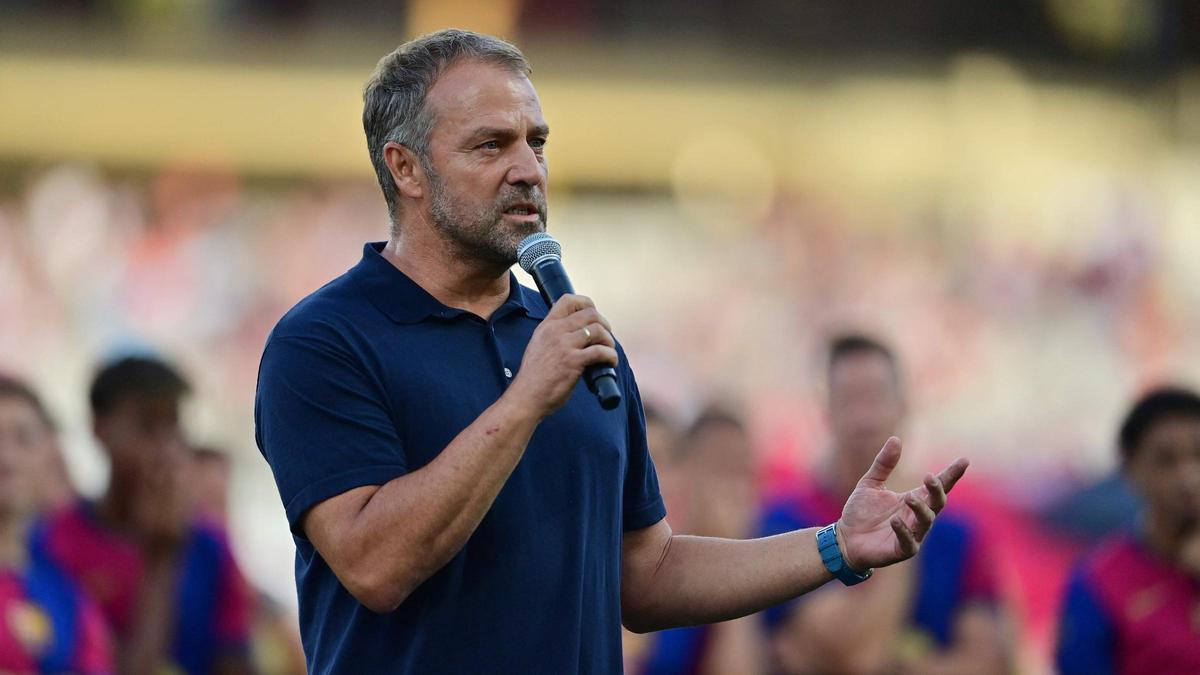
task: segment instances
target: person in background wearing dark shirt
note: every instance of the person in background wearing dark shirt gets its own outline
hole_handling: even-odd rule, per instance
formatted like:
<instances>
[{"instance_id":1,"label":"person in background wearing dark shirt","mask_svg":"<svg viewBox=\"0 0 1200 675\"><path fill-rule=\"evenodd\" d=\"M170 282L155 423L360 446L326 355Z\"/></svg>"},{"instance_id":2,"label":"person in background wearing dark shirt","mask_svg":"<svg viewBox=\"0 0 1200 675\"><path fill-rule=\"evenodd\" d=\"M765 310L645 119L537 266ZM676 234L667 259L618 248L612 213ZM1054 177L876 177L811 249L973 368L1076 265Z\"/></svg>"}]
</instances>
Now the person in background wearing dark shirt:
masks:
<instances>
[{"instance_id":1,"label":"person in background wearing dark shirt","mask_svg":"<svg viewBox=\"0 0 1200 675\"><path fill-rule=\"evenodd\" d=\"M1060 627L1057 663L1062 675L1163 675L1200 672L1200 395L1191 390L1169 387L1151 390L1132 407L1118 433L1122 472L1144 504L1136 531L1112 536L1077 566L1068 584Z\"/></svg>"},{"instance_id":2,"label":"person in background wearing dark shirt","mask_svg":"<svg viewBox=\"0 0 1200 675\"><path fill-rule=\"evenodd\" d=\"M621 623L636 632L729 620L807 592L837 577L847 583L862 581L871 569L913 556L968 462L959 460L915 489L898 494L883 487L901 457L899 439L888 440L831 526L749 541L672 534L648 452L637 382L603 315L589 298L568 293L549 308L537 292L519 285L511 271L520 241L545 229L548 128L523 55L508 42L452 29L417 38L382 59L365 90L363 120L369 150L392 220L390 240L365 244L359 264L294 306L271 331L261 361L255 412L257 441L274 474L294 538L302 636L311 672L452 672L607 673L621 670ZM623 398L615 409L603 410L580 377L588 365L614 365Z\"/></svg>"},{"instance_id":3,"label":"person in background wearing dark shirt","mask_svg":"<svg viewBox=\"0 0 1200 675\"><path fill-rule=\"evenodd\" d=\"M35 521L45 475L43 471L57 452L53 422L38 397L23 381L0 374L0 673L77 673L81 675L102 675L115 672L111 634L98 607L60 569L30 545L45 534Z\"/></svg>"},{"instance_id":4,"label":"person in background wearing dark shirt","mask_svg":"<svg viewBox=\"0 0 1200 675\"><path fill-rule=\"evenodd\" d=\"M972 523L951 512L943 513L914 561L880 570L872 582L838 593L822 591L764 612L778 669L787 673L911 673L915 675L1008 673L1012 662L1008 622L986 538ZM899 366L890 348L866 335L844 335L831 341L827 369L827 417L833 445L814 479L767 508L759 534L769 535L815 525L837 516L881 441L900 431L907 413L907 399Z\"/></svg>"},{"instance_id":5,"label":"person in background wearing dark shirt","mask_svg":"<svg viewBox=\"0 0 1200 675\"><path fill-rule=\"evenodd\" d=\"M102 365L92 382L90 398L95 436L111 461L110 484L97 502L81 501L48 520L43 544L46 554L97 600L117 637L121 672L147 673L173 667L190 675L248 672L248 631L253 599L234 561L224 531L191 518L185 473L187 450L180 427L180 406L190 387L176 369L156 358L126 357Z\"/></svg>"}]
</instances>

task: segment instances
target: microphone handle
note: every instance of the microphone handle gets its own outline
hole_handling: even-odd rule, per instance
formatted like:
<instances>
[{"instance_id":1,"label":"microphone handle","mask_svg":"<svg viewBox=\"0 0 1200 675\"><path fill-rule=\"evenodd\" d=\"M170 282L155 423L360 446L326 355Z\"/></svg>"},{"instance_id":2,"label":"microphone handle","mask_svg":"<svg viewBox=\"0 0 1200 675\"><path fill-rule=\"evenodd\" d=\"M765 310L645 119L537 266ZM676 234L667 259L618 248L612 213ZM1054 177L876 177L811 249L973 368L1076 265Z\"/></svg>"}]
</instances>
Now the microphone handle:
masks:
<instances>
[{"instance_id":1,"label":"microphone handle","mask_svg":"<svg viewBox=\"0 0 1200 675\"><path fill-rule=\"evenodd\" d=\"M551 259L534 266L532 275L540 292L548 307L552 306L564 294L574 294L574 290L561 262ZM622 396L617 382L615 368L606 364L593 364L584 370L584 379L588 387L596 396L602 408L606 410L612 410L619 406Z\"/></svg>"}]
</instances>

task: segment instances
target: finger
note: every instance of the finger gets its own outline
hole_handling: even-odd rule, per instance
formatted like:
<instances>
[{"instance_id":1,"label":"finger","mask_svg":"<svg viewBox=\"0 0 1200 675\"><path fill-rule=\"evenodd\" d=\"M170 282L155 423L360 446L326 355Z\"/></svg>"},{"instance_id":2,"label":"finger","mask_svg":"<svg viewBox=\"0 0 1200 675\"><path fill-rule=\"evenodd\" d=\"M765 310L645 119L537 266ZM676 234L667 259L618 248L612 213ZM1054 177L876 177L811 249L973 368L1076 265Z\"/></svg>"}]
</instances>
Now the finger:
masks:
<instances>
[{"instance_id":1,"label":"finger","mask_svg":"<svg viewBox=\"0 0 1200 675\"><path fill-rule=\"evenodd\" d=\"M915 495L910 493L906 500L916 519L915 525L912 529L914 537L917 541L921 543L932 526L935 519L935 511L927 504Z\"/></svg>"},{"instance_id":2,"label":"finger","mask_svg":"<svg viewBox=\"0 0 1200 675\"><path fill-rule=\"evenodd\" d=\"M547 319L554 319L563 318L589 307L595 307L591 299L585 296L574 294L565 294L556 301L550 311L547 315Z\"/></svg>"},{"instance_id":3,"label":"finger","mask_svg":"<svg viewBox=\"0 0 1200 675\"><path fill-rule=\"evenodd\" d=\"M602 325L598 323L593 323L580 330L580 335L583 339L583 346L586 347L593 344L603 344L612 347L616 346L615 340L606 328Z\"/></svg>"},{"instance_id":4,"label":"finger","mask_svg":"<svg viewBox=\"0 0 1200 675\"><path fill-rule=\"evenodd\" d=\"M603 363L615 367L619 364L619 359L617 351L612 346L601 344L594 344L587 347L580 352L580 365L584 367L595 364Z\"/></svg>"},{"instance_id":5,"label":"finger","mask_svg":"<svg viewBox=\"0 0 1200 675\"><path fill-rule=\"evenodd\" d=\"M928 494L928 502L929 506L935 514L940 513L946 504L946 495L941 480L932 474L927 474L924 480L924 485Z\"/></svg>"},{"instance_id":6,"label":"finger","mask_svg":"<svg viewBox=\"0 0 1200 675\"><path fill-rule=\"evenodd\" d=\"M890 437L877 455L868 471L859 482L859 485L878 488L883 486L899 462L901 454L901 442L898 437Z\"/></svg>"},{"instance_id":7,"label":"finger","mask_svg":"<svg viewBox=\"0 0 1200 675\"><path fill-rule=\"evenodd\" d=\"M595 307L589 306L569 315L565 320L565 324L569 330L578 330L593 323L598 323L607 331L612 331L607 320Z\"/></svg>"},{"instance_id":8,"label":"finger","mask_svg":"<svg viewBox=\"0 0 1200 675\"><path fill-rule=\"evenodd\" d=\"M890 522L891 526L897 538L897 547L902 556L902 559L907 559L915 556L919 548L919 545L914 535L903 522L899 516L894 516Z\"/></svg>"},{"instance_id":9,"label":"finger","mask_svg":"<svg viewBox=\"0 0 1200 675\"><path fill-rule=\"evenodd\" d=\"M965 458L958 458L939 474L938 478L942 485L945 493L949 494L959 479L963 476L969 465L969 461Z\"/></svg>"}]
</instances>

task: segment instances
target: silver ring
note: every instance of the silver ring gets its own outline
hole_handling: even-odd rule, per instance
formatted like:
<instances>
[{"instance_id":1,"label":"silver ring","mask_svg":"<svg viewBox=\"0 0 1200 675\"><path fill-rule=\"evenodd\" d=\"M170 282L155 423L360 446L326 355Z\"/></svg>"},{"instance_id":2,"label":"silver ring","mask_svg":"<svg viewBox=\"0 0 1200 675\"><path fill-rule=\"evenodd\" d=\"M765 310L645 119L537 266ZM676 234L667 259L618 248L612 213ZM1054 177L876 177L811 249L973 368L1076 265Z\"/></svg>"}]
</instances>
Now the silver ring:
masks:
<instances>
[{"instance_id":1,"label":"silver ring","mask_svg":"<svg viewBox=\"0 0 1200 675\"><path fill-rule=\"evenodd\" d=\"M586 326L582 328L585 336L585 340L590 343L590 340L592 335L588 327Z\"/></svg>"}]
</instances>

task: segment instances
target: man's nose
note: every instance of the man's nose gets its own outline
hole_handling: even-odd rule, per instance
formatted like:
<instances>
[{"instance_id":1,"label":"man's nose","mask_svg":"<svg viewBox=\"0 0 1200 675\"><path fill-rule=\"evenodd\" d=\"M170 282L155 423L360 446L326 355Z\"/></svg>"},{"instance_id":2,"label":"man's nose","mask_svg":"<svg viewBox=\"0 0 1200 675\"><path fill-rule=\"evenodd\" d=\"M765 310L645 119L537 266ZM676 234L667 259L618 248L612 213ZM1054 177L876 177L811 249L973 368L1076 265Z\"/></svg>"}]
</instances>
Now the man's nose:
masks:
<instances>
[{"instance_id":1,"label":"man's nose","mask_svg":"<svg viewBox=\"0 0 1200 675\"><path fill-rule=\"evenodd\" d=\"M506 181L510 184L540 185L544 182L546 175L546 169L544 163L531 146L527 143L517 143L514 148L514 158L506 176Z\"/></svg>"}]
</instances>

